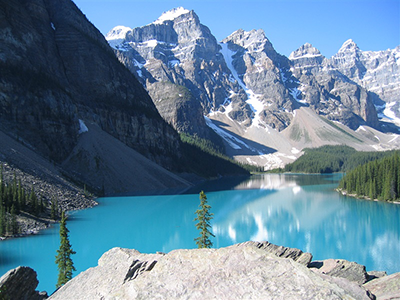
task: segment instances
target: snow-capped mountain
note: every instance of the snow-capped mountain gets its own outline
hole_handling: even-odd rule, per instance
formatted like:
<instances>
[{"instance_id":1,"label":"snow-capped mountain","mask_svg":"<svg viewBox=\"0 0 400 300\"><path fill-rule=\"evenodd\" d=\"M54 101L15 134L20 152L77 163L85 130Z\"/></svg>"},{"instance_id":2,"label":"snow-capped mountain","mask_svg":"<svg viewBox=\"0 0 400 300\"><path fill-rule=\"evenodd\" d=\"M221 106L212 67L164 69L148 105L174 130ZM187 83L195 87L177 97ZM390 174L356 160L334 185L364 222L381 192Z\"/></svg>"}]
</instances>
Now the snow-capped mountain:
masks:
<instances>
[{"instance_id":1,"label":"snow-capped mountain","mask_svg":"<svg viewBox=\"0 0 400 300\"><path fill-rule=\"evenodd\" d=\"M278 165L294 159L303 147L346 143L363 150L397 146L397 138L390 137L391 144L385 143L385 137L378 137L381 131L398 131L397 127L389 126L378 119L384 115L395 117L400 103L399 47L393 50L375 52L361 51L353 41L346 41L336 55L329 59L325 58L318 49L307 43L292 53L288 58L276 52L263 30L236 31L219 43L194 12L181 7L164 13L155 22L139 28L116 27L107 34L106 38L120 60L131 70L148 90L161 115L178 130L207 137L207 129L211 128L225 140L228 154L245 161L269 167Z\"/></svg>"},{"instance_id":2,"label":"snow-capped mountain","mask_svg":"<svg viewBox=\"0 0 400 300\"><path fill-rule=\"evenodd\" d=\"M374 95L375 102L380 116L388 121L394 121L399 127L400 111L400 45L394 49L389 49L381 51L363 51L351 40L347 40L340 49L337 54L332 57L327 63L327 67L336 69L353 81L366 89Z\"/></svg>"}]
</instances>

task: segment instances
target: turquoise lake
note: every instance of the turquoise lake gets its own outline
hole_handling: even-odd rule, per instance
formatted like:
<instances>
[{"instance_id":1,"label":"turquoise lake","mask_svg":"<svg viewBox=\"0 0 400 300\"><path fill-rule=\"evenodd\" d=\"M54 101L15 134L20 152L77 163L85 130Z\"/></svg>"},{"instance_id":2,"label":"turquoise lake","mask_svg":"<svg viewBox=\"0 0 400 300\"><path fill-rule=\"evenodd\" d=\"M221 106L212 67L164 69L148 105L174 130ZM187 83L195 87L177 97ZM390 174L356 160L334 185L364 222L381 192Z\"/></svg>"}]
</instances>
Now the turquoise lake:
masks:
<instances>
[{"instance_id":1,"label":"turquoise lake","mask_svg":"<svg viewBox=\"0 0 400 300\"><path fill-rule=\"evenodd\" d=\"M216 237L212 239L215 248L222 247L250 240L265 241L289 247L294 247L312 253L315 260L331 258L341 258L365 265L368 270L384 270L389 273L400 272L400 205L387 203L355 199L341 195L334 191L342 174L324 175L267 174L253 176L249 178L231 178L208 182L179 195L164 195L104 198L98 199L100 205L94 208L71 213L67 223L72 247L78 253L72 256L77 271L73 275L97 265L98 260L103 253L114 247L133 248L145 253L166 252L180 248L196 248L194 239L199 234L194 225L195 212L199 204L199 191L205 190L214 218L211 223L213 232ZM33 236L13 239L0 242L0 273L3 274L10 269L22 265L30 266L37 271L40 291L45 290L50 294L54 291L57 278L57 268L54 261L59 244L58 225Z\"/></svg>"}]
</instances>

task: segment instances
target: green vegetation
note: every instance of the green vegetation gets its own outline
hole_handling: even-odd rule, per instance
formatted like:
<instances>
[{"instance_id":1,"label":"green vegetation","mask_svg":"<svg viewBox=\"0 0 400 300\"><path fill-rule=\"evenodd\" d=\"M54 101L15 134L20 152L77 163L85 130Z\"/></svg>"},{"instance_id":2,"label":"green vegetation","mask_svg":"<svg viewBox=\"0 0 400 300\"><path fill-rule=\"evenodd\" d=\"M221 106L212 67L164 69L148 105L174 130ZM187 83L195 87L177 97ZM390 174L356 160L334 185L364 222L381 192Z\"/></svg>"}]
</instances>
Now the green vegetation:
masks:
<instances>
[{"instance_id":1,"label":"green vegetation","mask_svg":"<svg viewBox=\"0 0 400 300\"><path fill-rule=\"evenodd\" d=\"M72 250L68 235L69 231L66 225L66 217L64 212L62 212L61 220L60 225L60 247L58 251L57 249L56 261L55 261L58 267L59 272L58 276L58 280L56 285L56 289L62 286L72 278L72 273L75 269L73 262L70 256L77 253Z\"/></svg>"},{"instance_id":2,"label":"green vegetation","mask_svg":"<svg viewBox=\"0 0 400 300\"><path fill-rule=\"evenodd\" d=\"M182 147L185 155L181 158L185 168L184 169L185 172L191 172L203 177L208 178L218 177L222 175L238 175L249 174L248 170L252 167L241 165L224 155L221 151L221 146L210 141L186 134L181 133Z\"/></svg>"},{"instance_id":3,"label":"green vegetation","mask_svg":"<svg viewBox=\"0 0 400 300\"><path fill-rule=\"evenodd\" d=\"M39 198L33 188L28 192L22 187L21 180L16 177L15 172L12 184L6 184L4 180L3 171L3 165L1 165L0 174L0 236L12 236L20 233L20 231L17 220L17 215L23 213L27 213L37 217L41 215L45 210L45 206L41 197Z\"/></svg>"},{"instance_id":4,"label":"green vegetation","mask_svg":"<svg viewBox=\"0 0 400 300\"><path fill-rule=\"evenodd\" d=\"M180 133L180 137L182 141L182 142L194 145L196 146L205 152L209 153L213 155L222 157L227 158L222 154L225 152L225 148L222 142L223 141L218 141L218 139L214 139L213 141L201 138L197 136L190 135L186 133Z\"/></svg>"},{"instance_id":5,"label":"green vegetation","mask_svg":"<svg viewBox=\"0 0 400 300\"><path fill-rule=\"evenodd\" d=\"M200 202L199 209L194 212L198 215L194 220L199 222L195 226L200 232L200 236L195 239L198 248L212 248L212 243L209 237L215 237L209 230L210 226L210 222L212 219L213 214L209 212L211 206L207 204L207 198L203 190L200 193Z\"/></svg>"},{"instance_id":6,"label":"green vegetation","mask_svg":"<svg viewBox=\"0 0 400 300\"><path fill-rule=\"evenodd\" d=\"M308 148L304 149L304 154L294 162L285 166L285 168L281 171L288 172L315 173L321 173L344 172L353 169L359 165L391 155L394 151L378 152L360 152L351 147L342 145L330 146L329 145L311 149Z\"/></svg>"},{"instance_id":7,"label":"green vegetation","mask_svg":"<svg viewBox=\"0 0 400 300\"><path fill-rule=\"evenodd\" d=\"M346 191L348 193L367 197L371 199L376 199L390 201L400 200L400 151L391 152L391 155L378 160L371 161L361 165L348 172L342 179L339 185L339 189Z\"/></svg>"}]
</instances>

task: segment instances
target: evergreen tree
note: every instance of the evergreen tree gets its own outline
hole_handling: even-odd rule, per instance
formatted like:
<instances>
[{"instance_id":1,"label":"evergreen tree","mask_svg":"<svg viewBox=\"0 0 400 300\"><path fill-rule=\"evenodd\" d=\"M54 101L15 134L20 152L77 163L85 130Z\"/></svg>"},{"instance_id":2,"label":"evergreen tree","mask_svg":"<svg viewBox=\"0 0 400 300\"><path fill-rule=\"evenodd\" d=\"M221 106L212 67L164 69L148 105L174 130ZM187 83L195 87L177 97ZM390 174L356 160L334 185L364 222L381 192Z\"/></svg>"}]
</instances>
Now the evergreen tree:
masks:
<instances>
[{"instance_id":1,"label":"evergreen tree","mask_svg":"<svg viewBox=\"0 0 400 300\"><path fill-rule=\"evenodd\" d=\"M348 172L346 174L342 179L339 185L340 188L350 193L354 193L360 196L367 196L372 199L376 199L388 201L400 200L400 160L399 151L391 152L391 155L359 166Z\"/></svg>"},{"instance_id":2,"label":"evergreen tree","mask_svg":"<svg viewBox=\"0 0 400 300\"><path fill-rule=\"evenodd\" d=\"M58 201L54 200L54 197L51 202L51 219L56 220L59 218L58 203Z\"/></svg>"},{"instance_id":3,"label":"evergreen tree","mask_svg":"<svg viewBox=\"0 0 400 300\"><path fill-rule=\"evenodd\" d=\"M31 192L29 197L30 199L31 210L34 215L37 216L38 214L38 201L37 196L34 190L34 187L32 186Z\"/></svg>"},{"instance_id":4,"label":"evergreen tree","mask_svg":"<svg viewBox=\"0 0 400 300\"><path fill-rule=\"evenodd\" d=\"M4 193L5 189L5 186L3 174L3 165L1 165L0 172L0 200L4 199L3 198Z\"/></svg>"},{"instance_id":5,"label":"evergreen tree","mask_svg":"<svg viewBox=\"0 0 400 300\"><path fill-rule=\"evenodd\" d=\"M64 212L62 212L61 220L60 225L60 247L58 251L57 249L56 261L55 261L58 267L59 272L58 276L58 280L56 285L56 289L62 286L72 278L72 273L75 269L73 262L70 256L76 253L76 252L72 250L68 235L69 231L66 226L66 217Z\"/></svg>"},{"instance_id":6,"label":"evergreen tree","mask_svg":"<svg viewBox=\"0 0 400 300\"><path fill-rule=\"evenodd\" d=\"M19 233L19 229L16 216L16 210L14 205L13 204L10 213L10 230L12 235L15 235Z\"/></svg>"},{"instance_id":7,"label":"evergreen tree","mask_svg":"<svg viewBox=\"0 0 400 300\"><path fill-rule=\"evenodd\" d=\"M203 190L200 193L200 202L199 209L194 212L198 215L194 220L199 222L195 226L200 232L200 236L195 239L198 248L212 248L212 243L209 237L215 237L209 230L210 226L210 222L212 219L213 214L209 212L211 206L207 204L207 198Z\"/></svg>"},{"instance_id":8,"label":"evergreen tree","mask_svg":"<svg viewBox=\"0 0 400 300\"><path fill-rule=\"evenodd\" d=\"M4 206L0 203L0 236L4 236L6 233L6 214Z\"/></svg>"}]
</instances>

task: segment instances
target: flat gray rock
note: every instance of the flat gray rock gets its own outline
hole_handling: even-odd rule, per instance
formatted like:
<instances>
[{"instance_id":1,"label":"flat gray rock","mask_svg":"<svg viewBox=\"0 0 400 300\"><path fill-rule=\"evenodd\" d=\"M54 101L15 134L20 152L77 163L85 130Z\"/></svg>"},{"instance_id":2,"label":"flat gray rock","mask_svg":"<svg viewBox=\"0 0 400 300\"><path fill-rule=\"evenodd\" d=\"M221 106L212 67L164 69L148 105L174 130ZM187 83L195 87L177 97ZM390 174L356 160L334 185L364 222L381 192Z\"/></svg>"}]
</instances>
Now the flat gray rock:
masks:
<instances>
[{"instance_id":1,"label":"flat gray rock","mask_svg":"<svg viewBox=\"0 0 400 300\"><path fill-rule=\"evenodd\" d=\"M50 299L181 299L359 299L371 299L365 289L354 283L342 278L335 278L313 272L305 266L289 258L280 258L251 244L242 244L225 248L213 249L175 250L167 254L142 254L135 250L113 248L102 256L97 267L89 269L74 278L52 295Z\"/></svg>"},{"instance_id":2,"label":"flat gray rock","mask_svg":"<svg viewBox=\"0 0 400 300\"><path fill-rule=\"evenodd\" d=\"M377 300L400 299L400 273L396 273L390 275L375 279L370 281L363 285L367 289L375 295Z\"/></svg>"},{"instance_id":3,"label":"flat gray rock","mask_svg":"<svg viewBox=\"0 0 400 300\"><path fill-rule=\"evenodd\" d=\"M368 281L368 275L365 266L356 263L341 259L328 259L321 261L314 261L311 263L310 268L314 269L323 274L324 274L336 277L341 277L357 283L361 285Z\"/></svg>"}]
</instances>

